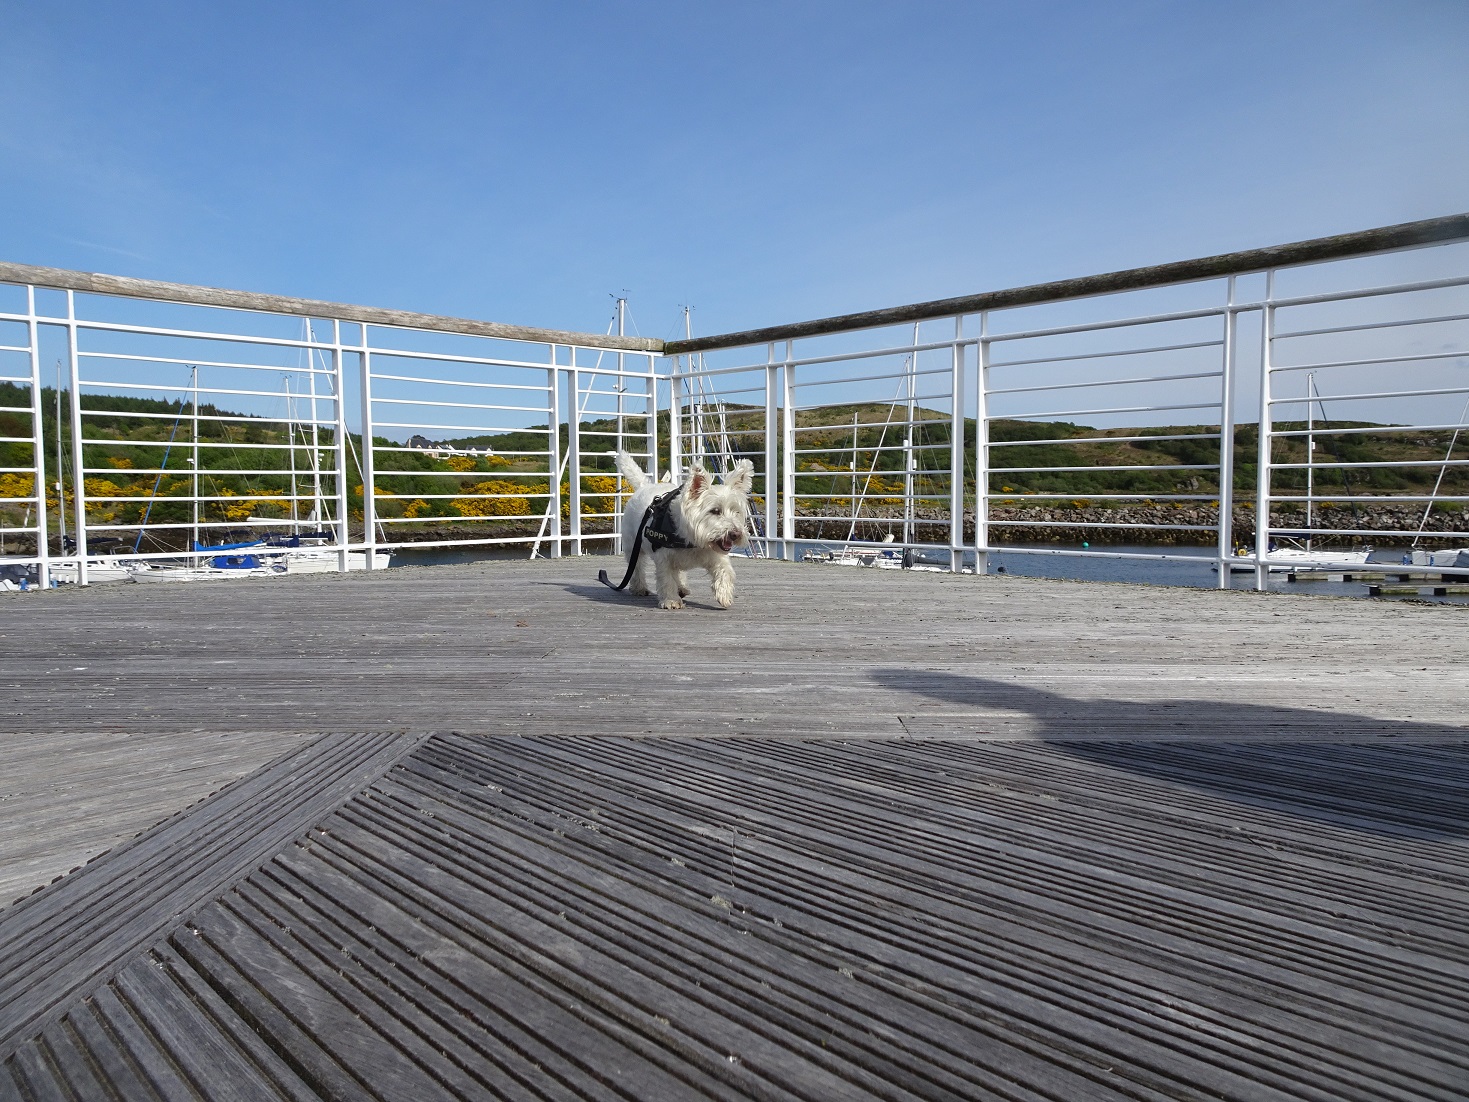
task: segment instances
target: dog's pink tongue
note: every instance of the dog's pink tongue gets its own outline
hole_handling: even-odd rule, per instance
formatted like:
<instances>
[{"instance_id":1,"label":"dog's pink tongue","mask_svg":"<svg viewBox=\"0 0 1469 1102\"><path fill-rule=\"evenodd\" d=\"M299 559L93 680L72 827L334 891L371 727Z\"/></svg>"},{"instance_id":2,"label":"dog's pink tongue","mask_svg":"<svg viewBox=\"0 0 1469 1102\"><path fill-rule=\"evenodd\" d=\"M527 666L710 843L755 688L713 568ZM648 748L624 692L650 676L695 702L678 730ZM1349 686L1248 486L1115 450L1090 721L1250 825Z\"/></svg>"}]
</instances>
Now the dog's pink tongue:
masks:
<instances>
[{"instance_id":1,"label":"dog's pink tongue","mask_svg":"<svg viewBox=\"0 0 1469 1102\"><path fill-rule=\"evenodd\" d=\"M731 535L727 535L721 539L719 544L722 550L727 553L732 550L735 544L735 538Z\"/></svg>"}]
</instances>

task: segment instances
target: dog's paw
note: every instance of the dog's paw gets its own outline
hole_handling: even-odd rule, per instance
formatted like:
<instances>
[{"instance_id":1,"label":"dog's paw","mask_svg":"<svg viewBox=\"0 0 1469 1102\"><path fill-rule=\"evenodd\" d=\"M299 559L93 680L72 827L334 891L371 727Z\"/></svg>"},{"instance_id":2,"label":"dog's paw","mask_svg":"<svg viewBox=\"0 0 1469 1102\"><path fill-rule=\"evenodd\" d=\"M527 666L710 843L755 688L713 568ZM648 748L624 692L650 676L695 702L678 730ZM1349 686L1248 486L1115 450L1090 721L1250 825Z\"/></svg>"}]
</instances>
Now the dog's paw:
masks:
<instances>
[{"instance_id":1,"label":"dog's paw","mask_svg":"<svg viewBox=\"0 0 1469 1102\"><path fill-rule=\"evenodd\" d=\"M675 598L666 600L660 602L660 608L673 610L685 608L684 603L680 598Z\"/></svg>"},{"instance_id":2,"label":"dog's paw","mask_svg":"<svg viewBox=\"0 0 1469 1102\"><path fill-rule=\"evenodd\" d=\"M726 596L717 596L716 600L720 608L725 609L731 608L734 602L733 594Z\"/></svg>"}]
</instances>

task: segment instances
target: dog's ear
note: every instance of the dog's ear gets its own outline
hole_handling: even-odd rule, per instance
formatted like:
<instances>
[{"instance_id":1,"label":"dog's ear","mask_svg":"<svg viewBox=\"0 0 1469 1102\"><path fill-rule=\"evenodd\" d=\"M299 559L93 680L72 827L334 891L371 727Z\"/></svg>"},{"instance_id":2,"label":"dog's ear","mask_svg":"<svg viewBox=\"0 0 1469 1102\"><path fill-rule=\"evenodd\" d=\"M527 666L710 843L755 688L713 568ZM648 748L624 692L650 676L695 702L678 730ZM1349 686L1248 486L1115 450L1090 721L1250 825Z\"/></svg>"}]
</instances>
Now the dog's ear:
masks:
<instances>
[{"instance_id":1,"label":"dog's ear","mask_svg":"<svg viewBox=\"0 0 1469 1102\"><path fill-rule=\"evenodd\" d=\"M724 485L739 493L747 494L751 491L753 484L753 463L747 459L742 459L736 463L732 469L723 476L722 480Z\"/></svg>"},{"instance_id":2,"label":"dog's ear","mask_svg":"<svg viewBox=\"0 0 1469 1102\"><path fill-rule=\"evenodd\" d=\"M708 488L710 480L709 475L702 466L696 466L691 469L685 490L685 496L691 501L696 500Z\"/></svg>"}]
</instances>

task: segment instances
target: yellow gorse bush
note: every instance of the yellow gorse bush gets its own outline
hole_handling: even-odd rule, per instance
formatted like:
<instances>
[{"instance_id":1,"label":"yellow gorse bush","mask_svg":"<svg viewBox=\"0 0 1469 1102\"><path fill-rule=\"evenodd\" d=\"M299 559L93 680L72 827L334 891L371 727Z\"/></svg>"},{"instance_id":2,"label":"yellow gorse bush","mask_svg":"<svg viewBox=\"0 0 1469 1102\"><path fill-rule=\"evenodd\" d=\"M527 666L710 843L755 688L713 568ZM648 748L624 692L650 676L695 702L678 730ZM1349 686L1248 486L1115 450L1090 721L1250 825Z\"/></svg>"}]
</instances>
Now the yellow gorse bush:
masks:
<instances>
[{"instance_id":1,"label":"yellow gorse bush","mask_svg":"<svg viewBox=\"0 0 1469 1102\"><path fill-rule=\"evenodd\" d=\"M485 496L464 497L452 499L451 506L463 516L525 516L531 513L531 503L526 494L545 494L549 484L520 484L506 480L492 479L462 487L469 494Z\"/></svg>"},{"instance_id":2,"label":"yellow gorse bush","mask_svg":"<svg viewBox=\"0 0 1469 1102\"><path fill-rule=\"evenodd\" d=\"M238 502L219 502L225 520L245 520L261 505L286 505L288 500L271 491L251 490L245 493ZM238 496L227 488L220 490L220 497L231 498Z\"/></svg>"},{"instance_id":3,"label":"yellow gorse bush","mask_svg":"<svg viewBox=\"0 0 1469 1102\"><path fill-rule=\"evenodd\" d=\"M0 474L0 498L28 498L34 496L35 489L34 476L11 473Z\"/></svg>"},{"instance_id":4,"label":"yellow gorse bush","mask_svg":"<svg viewBox=\"0 0 1469 1102\"><path fill-rule=\"evenodd\" d=\"M581 481L582 487L581 510L584 515L607 515L617 512L617 499L614 495L621 493L631 494L634 490L617 475L584 475ZM562 507L563 516L569 516L570 502L565 500Z\"/></svg>"},{"instance_id":5,"label":"yellow gorse bush","mask_svg":"<svg viewBox=\"0 0 1469 1102\"><path fill-rule=\"evenodd\" d=\"M145 486L121 486L108 479L95 477L84 478L85 492L89 498L99 498L146 495L151 487Z\"/></svg>"}]
</instances>

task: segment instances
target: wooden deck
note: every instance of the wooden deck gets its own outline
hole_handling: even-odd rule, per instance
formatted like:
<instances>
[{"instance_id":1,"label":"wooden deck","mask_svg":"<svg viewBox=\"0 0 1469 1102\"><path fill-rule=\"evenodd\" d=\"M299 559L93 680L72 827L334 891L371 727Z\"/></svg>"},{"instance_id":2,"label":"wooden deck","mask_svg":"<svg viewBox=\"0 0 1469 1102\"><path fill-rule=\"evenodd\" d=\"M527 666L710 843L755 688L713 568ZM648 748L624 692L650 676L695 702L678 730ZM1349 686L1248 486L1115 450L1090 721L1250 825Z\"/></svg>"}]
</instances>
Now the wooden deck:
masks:
<instances>
[{"instance_id":1,"label":"wooden deck","mask_svg":"<svg viewBox=\"0 0 1469 1102\"><path fill-rule=\"evenodd\" d=\"M127 585L0 598L9 732L0 741L0 898L26 897L0 912L0 1098L548 1098L1463 1099L1469 1090L1469 685L1461 663L1469 611L1455 606L855 570L774 563L742 564L737 608L722 613L699 591L691 608L670 614L598 587L592 559L172 587Z\"/></svg>"}]
</instances>

